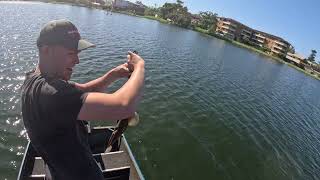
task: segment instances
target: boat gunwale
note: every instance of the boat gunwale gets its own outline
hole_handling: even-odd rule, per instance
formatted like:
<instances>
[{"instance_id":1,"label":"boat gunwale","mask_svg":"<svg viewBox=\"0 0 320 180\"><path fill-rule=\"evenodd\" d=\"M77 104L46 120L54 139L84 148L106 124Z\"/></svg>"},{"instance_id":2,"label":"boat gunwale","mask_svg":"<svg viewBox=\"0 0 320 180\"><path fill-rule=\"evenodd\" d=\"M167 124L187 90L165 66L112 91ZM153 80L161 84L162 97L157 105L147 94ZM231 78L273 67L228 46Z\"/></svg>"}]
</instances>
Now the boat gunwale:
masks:
<instances>
[{"instance_id":1,"label":"boat gunwale","mask_svg":"<svg viewBox=\"0 0 320 180\"><path fill-rule=\"evenodd\" d=\"M128 152L130 158L136 170L138 175L141 180L145 180L145 179L140 169L140 168L137 163L132 152L128 143L126 139L124 134L123 133L122 138L124 145Z\"/></svg>"}]
</instances>

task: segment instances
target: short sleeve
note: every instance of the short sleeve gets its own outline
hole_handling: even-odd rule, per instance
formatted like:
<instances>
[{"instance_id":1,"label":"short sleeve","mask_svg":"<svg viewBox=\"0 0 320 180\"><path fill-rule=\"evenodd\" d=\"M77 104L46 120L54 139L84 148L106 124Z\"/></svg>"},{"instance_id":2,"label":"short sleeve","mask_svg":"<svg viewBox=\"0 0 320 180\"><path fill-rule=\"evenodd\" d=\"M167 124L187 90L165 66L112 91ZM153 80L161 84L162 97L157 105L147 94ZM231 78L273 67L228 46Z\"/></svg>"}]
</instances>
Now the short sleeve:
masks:
<instances>
[{"instance_id":1,"label":"short sleeve","mask_svg":"<svg viewBox=\"0 0 320 180\"><path fill-rule=\"evenodd\" d=\"M56 92L52 98L54 98L53 101L56 107L57 116L61 116L60 120L61 119L68 119L76 120L80 111L81 108L85 100L87 94L84 92L78 89L72 84L68 82L60 80L59 81L52 84L56 90Z\"/></svg>"}]
</instances>

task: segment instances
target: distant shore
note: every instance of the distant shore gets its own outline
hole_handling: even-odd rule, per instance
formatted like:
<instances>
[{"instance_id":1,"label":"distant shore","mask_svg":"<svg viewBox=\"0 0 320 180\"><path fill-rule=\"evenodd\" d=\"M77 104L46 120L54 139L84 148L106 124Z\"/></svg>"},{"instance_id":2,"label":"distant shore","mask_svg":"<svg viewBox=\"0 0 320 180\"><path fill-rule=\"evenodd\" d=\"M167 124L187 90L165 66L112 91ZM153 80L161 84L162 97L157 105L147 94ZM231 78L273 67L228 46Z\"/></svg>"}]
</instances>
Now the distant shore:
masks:
<instances>
[{"instance_id":1,"label":"distant shore","mask_svg":"<svg viewBox=\"0 0 320 180\"><path fill-rule=\"evenodd\" d=\"M192 29L191 30L213 37L226 41L235 46L243 48L262 55L266 57L270 58L279 62L287 65L301 72L318 80L320 80L320 76L319 78L317 75L309 73L309 72L294 65L278 57L273 56L264 52L263 51L248 45L244 44L240 42L228 39L222 36L220 36L216 34L211 34L206 30L199 27L194 27L196 28ZM130 13L122 12L117 12L120 13L125 14L133 16L145 18L158 21L162 23L169 24L171 23L166 20L161 18L159 18L152 16L143 16L135 15Z\"/></svg>"},{"instance_id":2,"label":"distant shore","mask_svg":"<svg viewBox=\"0 0 320 180\"><path fill-rule=\"evenodd\" d=\"M287 65L301 72L318 80L320 80L320 77L315 74L311 74L311 73L292 64L278 57L273 56L263 51L256 48L237 41L231 40L224 37L216 34L210 33L206 30L199 27L195 27L190 29L191 30L210 36L216 38L226 41L235 46L243 48L262 55L266 57L270 58L279 62ZM114 12L124 14L131 16L139 17L158 21L158 22L166 24L171 24L170 22L160 17L141 15L134 14L130 12L113 10L112 12ZM101 7L90 4L71 3L69 2L47 1L37 0L40 2L50 3L57 4L65 4L75 6L85 7L90 8L94 8L104 10L106 10Z\"/></svg>"}]
</instances>

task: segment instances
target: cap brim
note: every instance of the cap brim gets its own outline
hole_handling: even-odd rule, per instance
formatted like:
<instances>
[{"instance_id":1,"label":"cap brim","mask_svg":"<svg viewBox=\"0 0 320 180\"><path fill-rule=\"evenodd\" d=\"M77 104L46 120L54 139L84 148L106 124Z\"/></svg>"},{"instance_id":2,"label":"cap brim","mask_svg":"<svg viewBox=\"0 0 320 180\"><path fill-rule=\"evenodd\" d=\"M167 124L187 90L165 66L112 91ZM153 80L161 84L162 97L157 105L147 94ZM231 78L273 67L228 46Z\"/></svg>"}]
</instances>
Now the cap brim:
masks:
<instances>
[{"instance_id":1,"label":"cap brim","mask_svg":"<svg viewBox=\"0 0 320 180\"><path fill-rule=\"evenodd\" d=\"M80 39L78 43L78 50L81 51L91 47L95 47L95 45L85 40L81 39Z\"/></svg>"}]
</instances>

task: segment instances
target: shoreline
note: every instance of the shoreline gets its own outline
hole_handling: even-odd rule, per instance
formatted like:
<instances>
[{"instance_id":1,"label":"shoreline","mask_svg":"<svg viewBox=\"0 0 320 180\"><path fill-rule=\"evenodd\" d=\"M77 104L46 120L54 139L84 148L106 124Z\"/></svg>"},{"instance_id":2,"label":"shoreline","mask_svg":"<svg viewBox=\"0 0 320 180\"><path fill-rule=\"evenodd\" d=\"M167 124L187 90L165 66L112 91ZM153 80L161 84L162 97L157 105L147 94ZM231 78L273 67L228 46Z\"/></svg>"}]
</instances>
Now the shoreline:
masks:
<instances>
[{"instance_id":1,"label":"shoreline","mask_svg":"<svg viewBox=\"0 0 320 180\"><path fill-rule=\"evenodd\" d=\"M256 48L242 43L237 41L228 39L222 36L220 36L216 34L209 33L208 30L203 29L199 27L196 27L192 28L185 28L183 29L188 29L211 37L226 41L227 42L234 46L242 48L252 52L257 53L271 59L286 65L297 70L298 71L303 73L317 80L320 80L320 77L315 74L312 74L306 70L300 68L278 57L273 56ZM162 18L158 17L134 14L126 11L121 11L113 10L112 12L123 14L136 17L148 19L157 21L164 24L175 25ZM92 9L93 8L101 10L106 11L102 6L98 7L94 5L76 3L62 2L54 1L48 0L50 1L44 1L38 0L38 2L41 2L55 4L61 4L75 6L84 7Z\"/></svg>"},{"instance_id":2,"label":"shoreline","mask_svg":"<svg viewBox=\"0 0 320 180\"><path fill-rule=\"evenodd\" d=\"M231 45L239 47L247 50L250 52L258 53L259 54L276 61L289 66L290 67L295 69L300 72L304 73L304 74L309 76L317 80L320 80L320 77L316 75L312 74L307 71L296 66L278 57L273 56L256 48L242 43L234 40L230 40L221 36L214 34L212 34L208 33L208 31L199 27L194 27L196 28L191 28L188 30L192 30L199 33L207 35L211 37L226 41L226 42L231 44ZM131 14L133 15L129 14L115 11L118 13L125 14L133 16L140 17L148 19L155 20L161 23L173 25L167 21L161 18L157 18L152 16L142 16ZM184 28L187 29L189 28Z\"/></svg>"}]
</instances>

